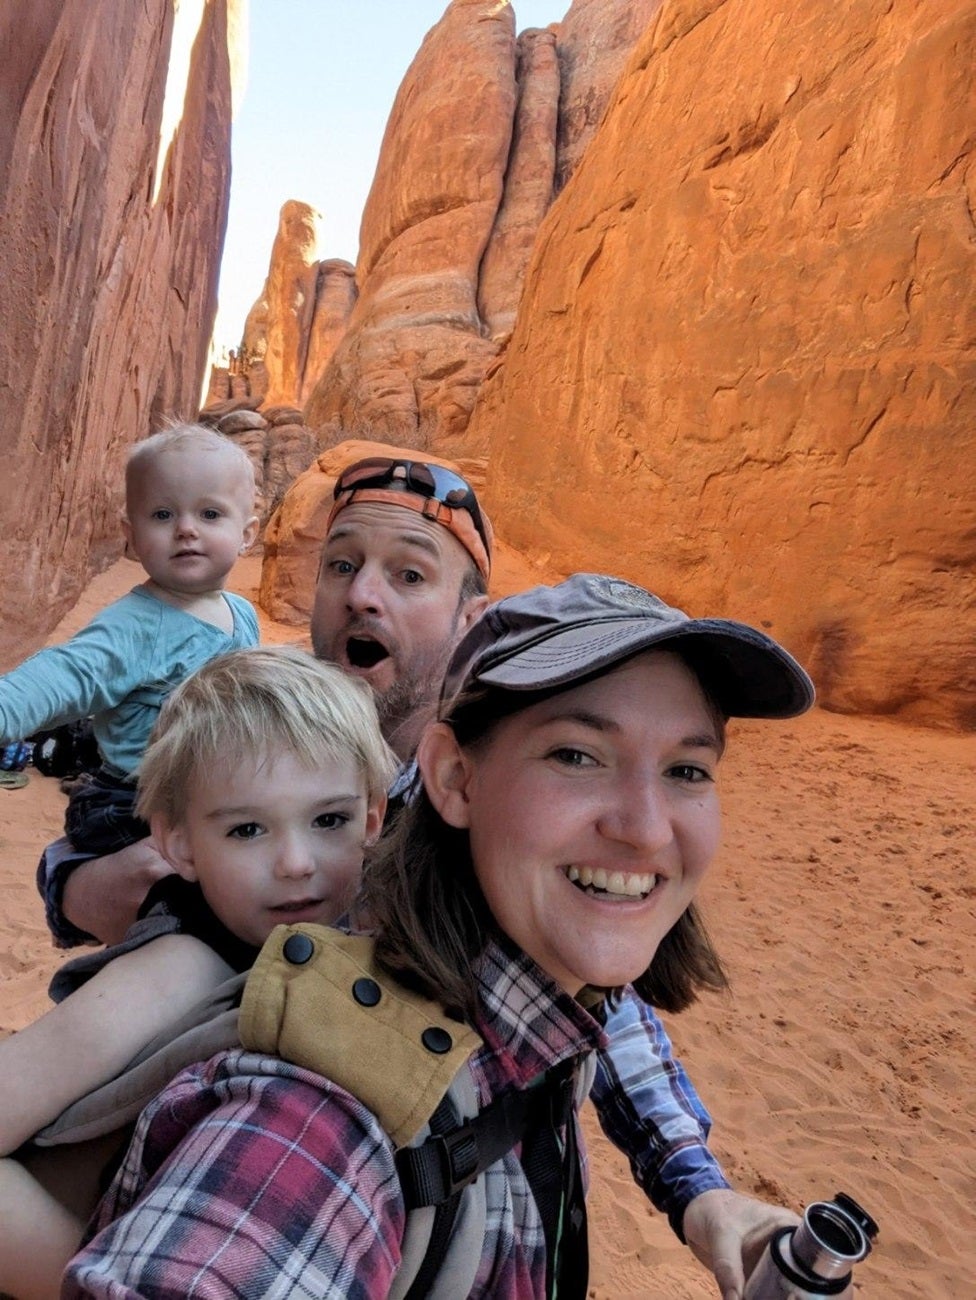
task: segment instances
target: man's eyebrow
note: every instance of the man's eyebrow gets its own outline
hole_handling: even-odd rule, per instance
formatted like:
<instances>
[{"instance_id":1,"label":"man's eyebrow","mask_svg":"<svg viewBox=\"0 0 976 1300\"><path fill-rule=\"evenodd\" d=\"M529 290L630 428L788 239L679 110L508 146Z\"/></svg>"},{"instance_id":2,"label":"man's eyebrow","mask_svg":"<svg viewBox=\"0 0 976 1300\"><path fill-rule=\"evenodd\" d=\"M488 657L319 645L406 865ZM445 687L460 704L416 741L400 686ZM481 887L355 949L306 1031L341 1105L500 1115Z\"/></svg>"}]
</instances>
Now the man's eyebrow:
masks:
<instances>
[{"instance_id":1,"label":"man's eyebrow","mask_svg":"<svg viewBox=\"0 0 976 1300\"><path fill-rule=\"evenodd\" d=\"M395 541L402 545L411 546L424 550L437 559L441 557L441 551L433 537L427 533L419 530L410 530L397 533ZM332 542L353 539L362 544L369 530L358 524L345 526L338 524L331 530L325 542L325 546L329 546Z\"/></svg>"}]
</instances>

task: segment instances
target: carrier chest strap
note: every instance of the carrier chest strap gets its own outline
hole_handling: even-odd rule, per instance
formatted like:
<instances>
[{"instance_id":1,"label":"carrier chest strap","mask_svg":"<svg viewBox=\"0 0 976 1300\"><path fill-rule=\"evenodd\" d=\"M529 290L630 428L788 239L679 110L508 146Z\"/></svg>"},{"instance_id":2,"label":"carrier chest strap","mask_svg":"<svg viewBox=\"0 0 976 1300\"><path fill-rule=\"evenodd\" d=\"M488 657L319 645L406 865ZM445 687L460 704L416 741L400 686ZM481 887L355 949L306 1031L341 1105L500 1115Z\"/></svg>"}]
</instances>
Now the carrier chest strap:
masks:
<instances>
[{"instance_id":1,"label":"carrier chest strap","mask_svg":"<svg viewBox=\"0 0 976 1300\"><path fill-rule=\"evenodd\" d=\"M504 1095L466 1122L449 1127L454 1114L451 1102L446 1096L431 1119L432 1136L419 1146L397 1150L395 1160L407 1209L436 1206L430 1242L420 1270L405 1300L423 1300L445 1257L464 1188L521 1142L523 1167L539 1212L547 1247L547 1294L553 1296L558 1284L560 1300L576 1300L586 1295L588 1272L585 1213L573 1118L574 1062L552 1069L541 1086ZM566 1149L560 1145L558 1130L566 1129Z\"/></svg>"},{"instance_id":2,"label":"carrier chest strap","mask_svg":"<svg viewBox=\"0 0 976 1300\"><path fill-rule=\"evenodd\" d=\"M512 1092L498 1099L469 1120L456 1124L445 1132L435 1132L421 1146L400 1148L395 1154L395 1160L407 1209L438 1205L454 1196L513 1148L520 1140L533 1121L546 1122L547 1090L544 1086L533 1090ZM430 1127L438 1129L444 1113L452 1115L450 1100L445 1097L435 1114Z\"/></svg>"}]
</instances>

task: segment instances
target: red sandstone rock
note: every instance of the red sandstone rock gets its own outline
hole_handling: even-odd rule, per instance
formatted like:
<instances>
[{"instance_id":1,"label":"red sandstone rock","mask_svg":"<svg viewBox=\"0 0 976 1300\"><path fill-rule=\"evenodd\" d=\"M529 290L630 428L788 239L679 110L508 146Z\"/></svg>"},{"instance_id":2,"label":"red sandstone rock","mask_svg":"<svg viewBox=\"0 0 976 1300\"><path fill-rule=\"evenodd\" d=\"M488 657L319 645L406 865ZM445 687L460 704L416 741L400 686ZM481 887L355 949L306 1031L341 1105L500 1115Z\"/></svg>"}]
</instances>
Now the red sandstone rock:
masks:
<instances>
[{"instance_id":1,"label":"red sandstone rock","mask_svg":"<svg viewBox=\"0 0 976 1300\"><path fill-rule=\"evenodd\" d=\"M5 5L0 16L5 101L0 120L0 316L4 332L0 358L0 445L5 463L0 518L6 564L0 595L0 668L7 668L42 641L93 573L120 554L121 469L126 449L165 415L196 415L216 303L216 278L227 209L233 39L227 27L237 19L237 0L216 0L194 9L164 0L91 0L86 4L33 0L31 4ZM165 86L173 36L182 56L172 58L173 84Z\"/></svg>"},{"instance_id":2,"label":"red sandstone rock","mask_svg":"<svg viewBox=\"0 0 976 1300\"><path fill-rule=\"evenodd\" d=\"M492 0L452 0L440 22L429 32L397 95L382 146L377 172L363 215L357 279L361 290L348 330L306 405L306 419L327 445L354 435L367 435L412 447L435 446L446 453L465 427L480 381L497 348L484 337L476 300L479 268L501 199L515 107L515 36L511 7Z\"/></svg>"},{"instance_id":3,"label":"red sandstone rock","mask_svg":"<svg viewBox=\"0 0 976 1300\"><path fill-rule=\"evenodd\" d=\"M512 328L529 257L540 224L552 200L560 84L555 33L531 29L519 35L517 68L518 102L503 197L481 267L478 292L479 312L493 341L506 339Z\"/></svg>"},{"instance_id":4,"label":"red sandstone rock","mask_svg":"<svg viewBox=\"0 0 976 1300\"><path fill-rule=\"evenodd\" d=\"M662 4L662 0L574 0L558 28L557 50L561 76L561 91L555 185L557 192L563 188L576 167L599 124L633 48Z\"/></svg>"},{"instance_id":5,"label":"red sandstone rock","mask_svg":"<svg viewBox=\"0 0 976 1300\"><path fill-rule=\"evenodd\" d=\"M225 427L225 421L221 422L220 429L246 452L254 467L256 496L256 510L263 529L281 503L292 484L313 462L318 451L317 441L309 429L299 424L281 424L270 426L263 420L257 425L247 424L240 428ZM239 417L229 416L225 420L232 423Z\"/></svg>"},{"instance_id":6,"label":"red sandstone rock","mask_svg":"<svg viewBox=\"0 0 976 1300\"><path fill-rule=\"evenodd\" d=\"M762 623L810 664L825 706L972 728L976 723L973 647L976 640L976 395L973 214L976 202L971 81L976 59L976 0L902 4L896 21L885 6L814 1L792 11L750 0L676 0L664 7L636 51L603 126L544 223L505 362L483 390L472 433L491 442L488 505L505 539L566 569L606 569L640 581L695 612L718 612Z\"/></svg>"},{"instance_id":7,"label":"red sandstone rock","mask_svg":"<svg viewBox=\"0 0 976 1300\"><path fill-rule=\"evenodd\" d=\"M265 349L263 358L268 377L266 400L269 404L300 401L308 344L316 302L320 214L308 205L290 199L281 208L278 231L273 245L268 276L260 301L265 307Z\"/></svg>"}]
</instances>

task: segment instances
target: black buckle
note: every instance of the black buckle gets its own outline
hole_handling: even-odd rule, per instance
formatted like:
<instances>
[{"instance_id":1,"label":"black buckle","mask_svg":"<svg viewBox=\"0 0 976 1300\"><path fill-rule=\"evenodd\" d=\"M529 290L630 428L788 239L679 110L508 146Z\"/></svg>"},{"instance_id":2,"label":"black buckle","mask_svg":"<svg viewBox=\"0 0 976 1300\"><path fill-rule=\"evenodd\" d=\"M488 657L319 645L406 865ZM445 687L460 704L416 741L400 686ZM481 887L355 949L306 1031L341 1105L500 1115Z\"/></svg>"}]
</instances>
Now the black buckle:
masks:
<instances>
[{"instance_id":1,"label":"black buckle","mask_svg":"<svg viewBox=\"0 0 976 1300\"><path fill-rule=\"evenodd\" d=\"M440 1159L442 1176L444 1180L444 1195L453 1196L474 1180L478 1172L478 1146L476 1137L470 1125L465 1125L445 1135L436 1137L432 1143L437 1151Z\"/></svg>"},{"instance_id":2,"label":"black buckle","mask_svg":"<svg viewBox=\"0 0 976 1300\"><path fill-rule=\"evenodd\" d=\"M408 1208L441 1204L459 1192L478 1176L478 1145L476 1133L470 1124L465 1124L443 1135L432 1135L420 1147L400 1149L396 1154L396 1163Z\"/></svg>"}]
</instances>

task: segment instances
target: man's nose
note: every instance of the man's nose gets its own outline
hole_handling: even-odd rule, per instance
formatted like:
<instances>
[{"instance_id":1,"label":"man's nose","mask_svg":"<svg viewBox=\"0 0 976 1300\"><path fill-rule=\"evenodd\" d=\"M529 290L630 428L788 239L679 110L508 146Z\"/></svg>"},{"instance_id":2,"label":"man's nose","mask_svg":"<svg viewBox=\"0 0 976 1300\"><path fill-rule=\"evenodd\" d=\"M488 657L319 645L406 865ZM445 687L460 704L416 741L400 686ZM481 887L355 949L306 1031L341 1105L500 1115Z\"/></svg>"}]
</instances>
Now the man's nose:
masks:
<instances>
[{"instance_id":1,"label":"man's nose","mask_svg":"<svg viewBox=\"0 0 976 1300\"><path fill-rule=\"evenodd\" d=\"M354 575L347 589L347 603L351 611L377 613L382 611L384 603L384 583L381 575L371 566L364 565Z\"/></svg>"}]
</instances>

